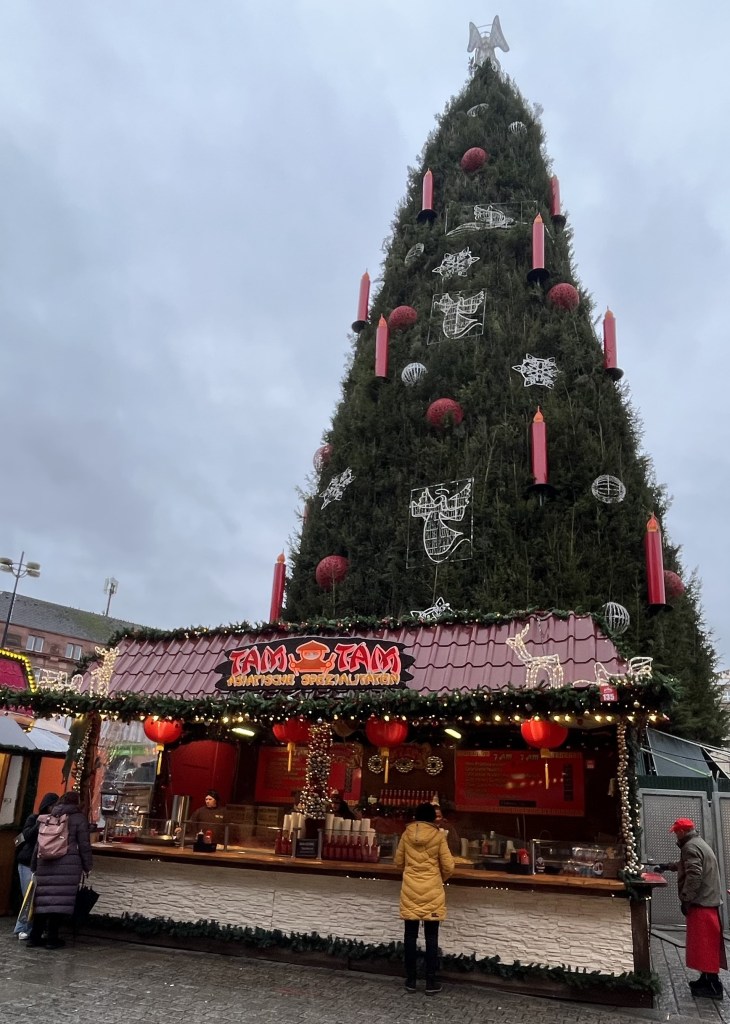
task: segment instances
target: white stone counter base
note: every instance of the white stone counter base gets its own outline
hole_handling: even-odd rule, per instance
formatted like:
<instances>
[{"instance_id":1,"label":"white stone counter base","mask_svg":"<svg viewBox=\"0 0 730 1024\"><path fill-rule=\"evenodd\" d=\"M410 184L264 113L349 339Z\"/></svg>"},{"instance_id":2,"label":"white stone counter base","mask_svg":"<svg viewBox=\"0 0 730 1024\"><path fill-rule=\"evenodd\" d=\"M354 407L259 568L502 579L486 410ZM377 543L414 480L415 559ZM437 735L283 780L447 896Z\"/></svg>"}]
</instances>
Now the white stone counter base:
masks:
<instances>
[{"instance_id":1,"label":"white stone counter base","mask_svg":"<svg viewBox=\"0 0 730 1024\"><path fill-rule=\"evenodd\" d=\"M97 857L92 878L100 897L94 913L118 916L127 913L190 922L205 919L225 924L304 933L312 932L371 943L402 941L403 926L398 914L399 884L394 881L247 869L234 869L107 857ZM503 962L537 963L616 973L634 970L629 901L625 898L515 891L485 887L451 885L447 887L448 919L440 926L439 941L444 953L476 955L477 959L498 954Z\"/></svg>"}]
</instances>

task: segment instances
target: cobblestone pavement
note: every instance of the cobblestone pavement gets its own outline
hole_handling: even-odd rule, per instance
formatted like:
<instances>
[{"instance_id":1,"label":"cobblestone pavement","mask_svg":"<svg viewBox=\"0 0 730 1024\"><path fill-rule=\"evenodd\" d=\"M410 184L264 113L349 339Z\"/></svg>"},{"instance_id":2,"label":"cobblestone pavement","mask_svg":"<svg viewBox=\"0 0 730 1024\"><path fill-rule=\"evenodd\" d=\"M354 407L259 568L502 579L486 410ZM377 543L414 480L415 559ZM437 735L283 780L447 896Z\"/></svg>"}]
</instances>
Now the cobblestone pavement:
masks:
<instances>
[{"instance_id":1,"label":"cobblestone pavement","mask_svg":"<svg viewBox=\"0 0 730 1024\"><path fill-rule=\"evenodd\" d=\"M658 1010L636 1011L589 1006L485 991L466 984L449 984L438 997L406 994L399 979L206 953L183 952L105 940L80 939L75 946L55 951L28 948L10 934L12 925L7 918L0 921L0 1024L65 1024L81 1020L89 1024L179 1024L180 1020L197 1024L239 1024L245 1022L288 1024L344 1024L358 1018L368 1024L400 1024L437 1021L444 1024L583 1024L637 1024L637 1020L684 1022L705 1020L720 1024L730 1017L725 1005L693 1000L682 991L682 1005L673 998L671 981ZM661 962L661 973L673 972L679 977L681 963L676 950Z\"/></svg>"}]
</instances>

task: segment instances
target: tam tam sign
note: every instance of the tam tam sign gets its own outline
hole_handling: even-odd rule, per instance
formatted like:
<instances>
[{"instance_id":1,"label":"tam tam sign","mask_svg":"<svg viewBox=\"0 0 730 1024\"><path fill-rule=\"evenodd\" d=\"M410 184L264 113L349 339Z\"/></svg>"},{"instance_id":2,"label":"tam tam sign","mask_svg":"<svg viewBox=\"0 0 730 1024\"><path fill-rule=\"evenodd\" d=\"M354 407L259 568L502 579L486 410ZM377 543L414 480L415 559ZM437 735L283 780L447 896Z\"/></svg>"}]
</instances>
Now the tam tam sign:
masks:
<instances>
[{"instance_id":1,"label":"tam tam sign","mask_svg":"<svg viewBox=\"0 0 730 1024\"><path fill-rule=\"evenodd\" d=\"M415 659L404 653L405 644L371 638L347 637L290 637L284 639L247 645L227 653L227 660L216 668L222 677L216 685L217 689L229 691L245 688L258 689L336 689L398 687L413 677L407 670Z\"/></svg>"}]
</instances>

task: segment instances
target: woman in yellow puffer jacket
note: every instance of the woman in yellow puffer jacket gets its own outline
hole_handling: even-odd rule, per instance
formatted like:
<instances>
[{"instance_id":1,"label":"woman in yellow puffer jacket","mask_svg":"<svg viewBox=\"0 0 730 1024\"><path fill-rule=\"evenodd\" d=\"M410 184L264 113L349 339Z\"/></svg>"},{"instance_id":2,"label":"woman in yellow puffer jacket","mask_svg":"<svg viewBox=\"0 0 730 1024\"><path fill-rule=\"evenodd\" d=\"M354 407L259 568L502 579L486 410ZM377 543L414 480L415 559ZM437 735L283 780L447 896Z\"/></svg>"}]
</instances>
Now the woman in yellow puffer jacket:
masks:
<instances>
[{"instance_id":1,"label":"woman in yellow puffer jacket","mask_svg":"<svg viewBox=\"0 0 730 1024\"><path fill-rule=\"evenodd\" d=\"M453 874L455 864L447 842L447 835L435 825L436 811L432 804L422 804L416 809L414 822L407 826L400 840L395 858L395 866L403 872L400 900L400 915L404 920L404 933L405 987L408 992L416 992L416 956L419 922L423 920L426 948L426 994L433 995L442 990L436 979L438 959L438 923L446 918L446 903L443 883Z\"/></svg>"}]
</instances>

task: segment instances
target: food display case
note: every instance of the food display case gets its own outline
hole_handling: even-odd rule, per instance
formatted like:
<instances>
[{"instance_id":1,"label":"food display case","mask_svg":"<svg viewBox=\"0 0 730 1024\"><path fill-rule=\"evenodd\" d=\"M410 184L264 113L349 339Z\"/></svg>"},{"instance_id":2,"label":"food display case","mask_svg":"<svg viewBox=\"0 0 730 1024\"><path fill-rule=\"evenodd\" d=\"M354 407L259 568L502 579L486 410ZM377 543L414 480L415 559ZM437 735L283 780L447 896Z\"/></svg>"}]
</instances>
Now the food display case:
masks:
<instances>
[{"instance_id":1,"label":"food display case","mask_svg":"<svg viewBox=\"0 0 730 1024\"><path fill-rule=\"evenodd\" d=\"M625 848L618 844L587 843L583 841L575 841L531 840L531 869L536 874L541 874L616 879L625 863Z\"/></svg>"}]
</instances>

